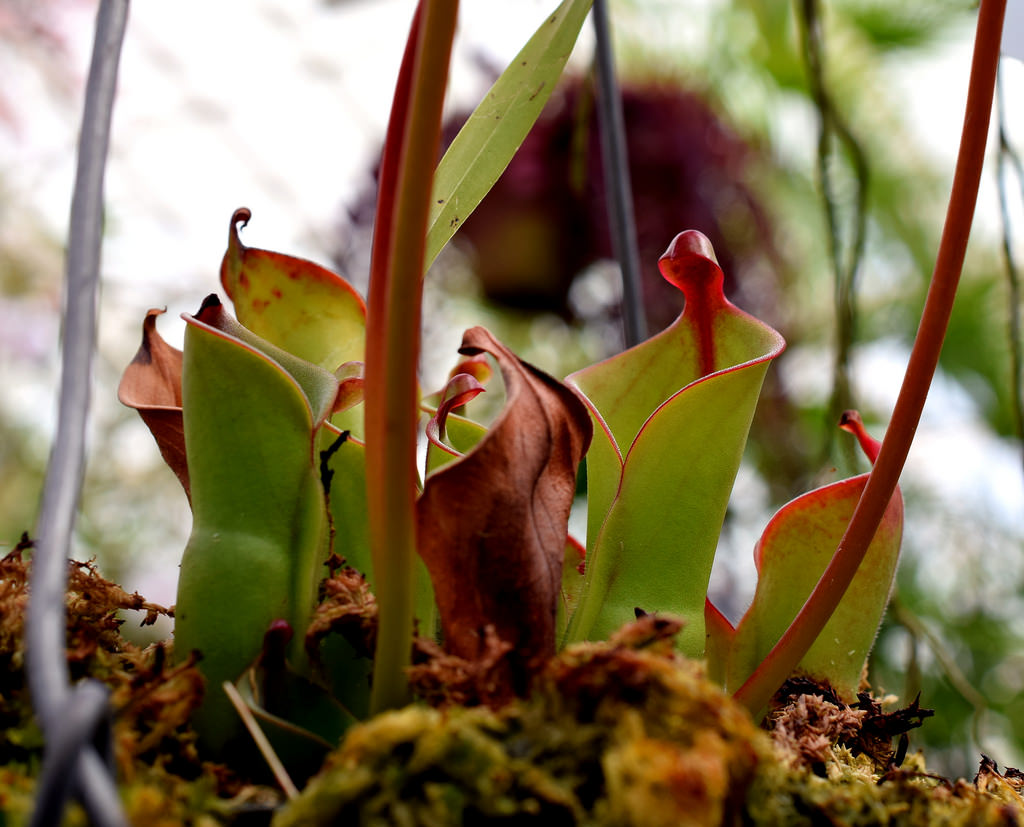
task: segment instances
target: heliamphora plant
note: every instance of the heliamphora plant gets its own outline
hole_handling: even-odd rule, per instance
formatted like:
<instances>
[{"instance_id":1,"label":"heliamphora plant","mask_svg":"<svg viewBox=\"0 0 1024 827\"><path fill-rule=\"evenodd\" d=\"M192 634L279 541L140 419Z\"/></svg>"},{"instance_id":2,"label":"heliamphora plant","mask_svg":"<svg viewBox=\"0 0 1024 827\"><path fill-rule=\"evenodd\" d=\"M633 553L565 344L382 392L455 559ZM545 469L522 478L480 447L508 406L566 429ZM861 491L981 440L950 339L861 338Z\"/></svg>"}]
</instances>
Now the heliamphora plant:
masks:
<instances>
[{"instance_id":1,"label":"heliamphora plant","mask_svg":"<svg viewBox=\"0 0 1024 827\"><path fill-rule=\"evenodd\" d=\"M470 662L484 654L488 626L509 649L504 671L509 694L524 692L535 667L567 641L607 636L640 610L676 614L687 620L679 645L688 656L706 657L728 686L746 677L811 590L845 526L863 479L834 484L791 503L773 520L757 551L762 581L751 610L734 632L705 598L718 536L765 370L784 345L778 333L732 306L722 295L722 275L702 235L681 233L661 261L664 274L687 294L686 309L671 327L639 346L576 374L565 385L520 360L482 327L466 331L459 370L475 370L474 357L489 353L504 374L505 410L488 428L467 417L484 385L471 373L457 372L442 391L423 400L430 448L416 513L419 554L430 572L445 648ZM184 359L157 336L151 314L144 325L144 344L122 383L122 397L152 420L154 407L170 415L176 408L159 402L180 392L184 427L155 431L166 455L184 454L196 523L182 565L175 639L180 654L200 649L206 676L215 684L236 680L260 658L265 633L275 619L305 629L332 552L377 582L366 548L365 457L356 421L362 380L349 355L358 356L364 328L361 304L344 281L307 262L244 248L237 237L242 211L233 217L221 280L242 318L261 330L261 337L232 319L214 296L187 323ZM891 518L873 546L870 576L857 581L841 620L804 669L848 692L854 691L893 579L902 514L894 499ZM588 447L588 541L584 571L565 555L578 466ZM210 693L204 730L215 744L227 737L234 724L219 693ZM423 598L416 612L421 633L433 633L433 607ZM307 317L319 308L349 308L331 324ZM280 347L301 327L304 359ZM303 647L292 644L291 668L305 671ZM136 385L156 388L152 405L132 393ZM347 698L345 707L365 711L366 702ZM325 369L328 358L339 362L337 374ZM356 342L348 352L338 348L338 340ZM344 432L331 417L351 423Z\"/></svg>"},{"instance_id":2,"label":"heliamphora plant","mask_svg":"<svg viewBox=\"0 0 1024 827\"><path fill-rule=\"evenodd\" d=\"M408 699L405 677L414 629L468 662L501 653L500 697L527 692L533 671L566 642L606 637L638 611L675 614L686 622L677 645L757 712L794 667L848 695L855 692L891 588L902 533L902 502L893 477L862 548L839 555L873 485L867 474L799 496L771 519L756 549L759 584L751 608L734 628L707 599L707 580L764 375L785 344L778 332L732 305L723 294L723 274L705 237L691 230L673 239L659 264L664 277L686 295L685 311L669 327L634 348L559 381L519 359L483 327L467 330L453 376L437 394L423 394L416 382L422 278L426 267L504 168L551 92L590 5L586 0L564 0L503 74L431 177L455 13L454 2L420 3L400 74L384 155L368 303L338 276L308 261L245 247L237 234L250 212L233 215L220 279L238 320L212 295L187 322L183 355L159 339L152 310L145 320L142 347L121 381L120 399L140 410L191 499L195 523L182 563L175 632L176 657L198 650L210 687L198 725L208 745L223 746L239 729L219 686L236 682L266 721L331 737L350 722ZM323 643L324 670L312 670L302 641L323 580L341 557L366 578L380 605L374 664L346 647ZM488 427L472 420L473 400L485 388L489 357L502 372L505 408ZM567 528L584 454L588 513L585 560ZM872 462L885 460L852 411L842 421ZM841 557L850 582L818 581ZM415 468L419 438L428 444L422 475ZM823 591L835 610L810 612ZM794 635L807 641L803 649L776 645Z\"/></svg>"}]
</instances>

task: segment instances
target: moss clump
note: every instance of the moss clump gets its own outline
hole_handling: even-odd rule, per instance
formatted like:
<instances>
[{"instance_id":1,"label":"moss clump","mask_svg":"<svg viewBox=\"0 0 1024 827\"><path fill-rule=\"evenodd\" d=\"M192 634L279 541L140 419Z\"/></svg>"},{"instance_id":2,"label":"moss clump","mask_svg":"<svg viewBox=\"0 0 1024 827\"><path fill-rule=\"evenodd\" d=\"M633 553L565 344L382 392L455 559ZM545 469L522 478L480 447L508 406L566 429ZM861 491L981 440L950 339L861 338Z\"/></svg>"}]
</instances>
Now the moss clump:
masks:
<instances>
[{"instance_id":1,"label":"moss clump","mask_svg":"<svg viewBox=\"0 0 1024 827\"><path fill-rule=\"evenodd\" d=\"M650 617L609 643L591 643L570 647L548 665L529 698L498 709L451 707L441 710L415 706L381 716L352 730L307 789L276 816L274 827L352 823L367 825L415 825L548 823L590 825L700 825L739 824L746 791L761 757L771 755L769 737L755 727L747 714L704 677L702 667L672 654L671 635L679 627Z\"/></svg>"},{"instance_id":2,"label":"moss clump","mask_svg":"<svg viewBox=\"0 0 1024 827\"><path fill-rule=\"evenodd\" d=\"M164 644L141 648L125 640L120 633L124 610L143 611L148 622L167 610L150 603L103 578L93 564L69 561L67 600L67 653L72 680L89 677L103 681L111 691L114 755L122 799L129 822L135 825L212 827L229 823L239 814L261 809L269 811L282 797L264 788L243 784L227 769L201 761L188 720L202 696L202 677L189 661L171 668ZM24 620L27 605L31 542L26 539L0 560L0 827L28 824L35 802L35 782L43 757L43 738L33 713L25 677ZM88 824L83 808L71 803L64 816L63 827Z\"/></svg>"},{"instance_id":3,"label":"moss clump","mask_svg":"<svg viewBox=\"0 0 1024 827\"><path fill-rule=\"evenodd\" d=\"M679 626L650 616L625 629L611 642L572 646L549 663L530 696L496 710L450 705L440 710L418 705L387 714L354 728L301 795L276 813L274 827L345 824L441 826L544 823L601 827L719 827L814 827L818 825L928 827L935 825L1024 825L1024 806L1019 798L1024 775L984 766L975 783L951 782L928 773L919 754L905 759L891 748L894 738L919 725L929 713L916 705L889 712L867 694L851 706L807 683L781 701L766 731L756 727L745 710L705 679L701 665L681 659L672 649L671 636Z\"/></svg>"},{"instance_id":4,"label":"moss clump","mask_svg":"<svg viewBox=\"0 0 1024 827\"><path fill-rule=\"evenodd\" d=\"M891 740L882 736L887 731L902 732L917 725L930 712L918 708L916 702L905 709L884 713L880 704L864 694L852 707L826 693L796 695L771 717L774 759L760 763L756 779L749 789L745 823L759 827L815 827L819 825L842 825L846 827L935 827L974 827L1024 825L1024 806L1020 800L1020 774L1009 770L1006 776L999 774L991 761L984 761L975 783L953 782L927 772L922 755L912 755L903 760L887 748Z\"/></svg>"},{"instance_id":5,"label":"moss clump","mask_svg":"<svg viewBox=\"0 0 1024 827\"><path fill-rule=\"evenodd\" d=\"M903 760L891 749L893 738L920 724L928 712L915 705L889 713L866 694L849 706L818 686L795 684L769 719L769 732L756 727L745 711L704 677L702 667L674 653L676 622L647 615L609 641L572 646L548 663L529 696L495 710L482 705L492 698L493 668L504 651L496 640L484 662L471 665L425 648L415 673L417 689L437 706L415 705L355 726L298 798L282 806L279 792L241 781L229 769L201 761L187 719L201 697L201 680L192 664L170 668L162 644L139 650L120 637L120 610L162 611L103 579L91 564L69 563L68 658L72 676L101 678L111 689L115 713L114 744L121 793L129 823L159 827L265 824L274 810L274 826L343 824L416 826L542 824L656 827L797 827L822 825L910 827L1024 825L1024 774L1009 769L1003 774L986 758L973 784L929 775L919 754ZM28 824L42 755L42 736L33 718L24 679L23 623L28 571L24 545L0 560L0 827ZM83 809L71 804L62 827L87 824Z\"/></svg>"},{"instance_id":6,"label":"moss clump","mask_svg":"<svg viewBox=\"0 0 1024 827\"><path fill-rule=\"evenodd\" d=\"M824 778L807 767L795 767L782 760L765 764L749 792L748 824L760 827L816 827L820 825L842 825L848 827L1006 827L1024 824L1024 811L1019 804L1010 804L962 780L953 783L926 772L921 754L910 755L903 766L880 776L866 756L855 756L844 748L838 748L827 762Z\"/></svg>"}]
</instances>

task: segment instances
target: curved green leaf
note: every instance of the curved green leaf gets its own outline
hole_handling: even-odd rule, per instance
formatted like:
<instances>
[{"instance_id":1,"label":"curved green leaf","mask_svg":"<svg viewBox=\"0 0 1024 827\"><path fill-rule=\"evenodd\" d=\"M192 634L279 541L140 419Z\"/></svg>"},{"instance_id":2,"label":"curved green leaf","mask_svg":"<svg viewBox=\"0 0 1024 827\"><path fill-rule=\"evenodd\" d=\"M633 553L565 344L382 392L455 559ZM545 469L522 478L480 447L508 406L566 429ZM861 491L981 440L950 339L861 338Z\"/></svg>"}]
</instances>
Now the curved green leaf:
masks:
<instances>
[{"instance_id":1,"label":"curved green leaf","mask_svg":"<svg viewBox=\"0 0 1024 827\"><path fill-rule=\"evenodd\" d=\"M274 753L286 768L290 778L300 784L318 770L326 756L356 719L324 686L315 683L292 669L284 655L295 633L286 623L272 623L265 634L261 651L256 660L234 684L238 701L244 703L269 742Z\"/></svg>"},{"instance_id":2,"label":"curved green leaf","mask_svg":"<svg viewBox=\"0 0 1024 827\"><path fill-rule=\"evenodd\" d=\"M754 552L759 575L754 601L738 625L728 654L716 653L715 658L726 662L726 689L731 692L741 686L772 648L793 620L822 575L848 525L868 478L865 474L811 491L783 506L769 522ZM865 557L837 609L799 665L799 670L828 683L842 696L851 700L856 694L864 665L876 636L892 588L901 541L903 521L903 500L897 487ZM861 443L872 460L877 454L877 445L860 430ZM860 429L858 418L848 430Z\"/></svg>"},{"instance_id":3,"label":"curved green leaf","mask_svg":"<svg viewBox=\"0 0 1024 827\"><path fill-rule=\"evenodd\" d=\"M332 429L325 428L321 432L319 447L323 465L330 474L329 503L334 533L333 550L351 566L368 578L372 580L372 570L368 542L368 528L366 516L366 490L365 447L359 440L349 437L339 442L339 435Z\"/></svg>"},{"instance_id":4,"label":"curved green leaf","mask_svg":"<svg viewBox=\"0 0 1024 827\"><path fill-rule=\"evenodd\" d=\"M221 283L234 304L239 322L258 336L296 356L332 371L346 362L364 360L366 306L358 293L340 276L309 261L269 251L244 247L239 238L238 225L246 226L251 216L250 210L241 207L232 215L227 249L221 265Z\"/></svg>"},{"instance_id":5,"label":"curved green leaf","mask_svg":"<svg viewBox=\"0 0 1024 827\"><path fill-rule=\"evenodd\" d=\"M314 434L331 410L338 385L333 375L260 341L227 315L216 297L209 297L195 317L187 316L182 389L185 441L192 493L193 529L182 560L176 607L175 648L179 659L195 649L202 653L201 667L210 687L236 680L260 652L263 636L272 621L283 619L295 629L305 629L312 610L326 552L326 508L314 451ZM220 748L237 730L237 720L223 694L211 690L197 716L197 727L211 747ZM294 663L302 664L301 647L293 647Z\"/></svg>"},{"instance_id":6,"label":"curved green leaf","mask_svg":"<svg viewBox=\"0 0 1024 827\"><path fill-rule=\"evenodd\" d=\"M673 613L687 619L678 644L688 655L701 656L705 645L704 610L707 584L725 512L767 365L782 351L785 342L776 331L730 304L723 294L723 276L707 238L693 230L677 236L659 263L663 275L686 294L685 310L669 328L640 345L568 377L583 392L596 423L594 443L588 456L588 542L585 591L570 625L569 640L606 637L634 617L635 608Z\"/></svg>"},{"instance_id":7,"label":"curved green leaf","mask_svg":"<svg viewBox=\"0 0 1024 827\"><path fill-rule=\"evenodd\" d=\"M487 427L471 419L453 414L448 414L445 420L445 433L444 448L430 442L427 447L426 470L428 475L433 473L445 465L470 451L486 435Z\"/></svg>"},{"instance_id":8,"label":"curved green leaf","mask_svg":"<svg viewBox=\"0 0 1024 827\"><path fill-rule=\"evenodd\" d=\"M329 475L328 499L333 539L332 550L366 578L372 588L376 584L369 543L369 529L367 517L367 494L365 444L351 435L341 440L334 424L321 429L319 443L322 471ZM429 637L434 635L436 622L436 607L429 577L421 560L415 560L416 574L414 615L421 635ZM337 668L337 664L328 652L323 658ZM449 427L458 418L449 417ZM482 431L482 426L468 423ZM461 439L456 444L465 445L465 440Z\"/></svg>"},{"instance_id":9,"label":"curved green leaf","mask_svg":"<svg viewBox=\"0 0 1024 827\"><path fill-rule=\"evenodd\" d=\"M454 416L453 411L464 408L467 403L485 390L482 384L473 375L466 373L458 373L451 377L439 395L437 407L426 426L427 448L427 472L431 473L443 465L463 455L467 449L460 448L456 444L468 437L471 441L470 447L485 433L486 429L468 420ZM448 434L449 421L453 427L453 435Z\"/></svg>"},{"instance_id":10,"label":"curved green leaf","mask_svg":"<svg viewBox=\"0 0 1024 827\"><path fill-rule=\"evenodd\" d=\"M493 376L493 369L485 352L464 356L450 372L445 388L421 398L421 409L430 417L426 429L427 443L426 462L426 475L430 474L449 462L469 452L487 432L487 427L463 415L467 404L478 395L486 390L485 385Z\"/></svg>"},{"instance_id":11,"label":"curved green leaf","mask_svg":"<svg viewBox=\"0 0 1024 827\"><path fill-rule=\"evenodd\" d=\"M484 197L506 168L540 114L555 87L572 50L593 0L564 0L558 8L549 16L487 93L446 152L435 172L433 199L429 218L424 269L430 265L444 246Z\"/></svg>"},{"instance_id":12,"label":"curved green leaf","mask_svg":"<svg viewBox=\"0 0 1024 827\"><path fill-rule=\"evenodd\" d=\"M569 621L577 606L585 584L585 566L586 550L571 534L567 539L562 570L562 581L556 616L557 637L560 642L564 641L568 628Z\"/></svg>"},{"instance_id":13,"label":"curved green leaf","mask_svg":"<svg viewBox=\"0 0 1024 827\"><path fill-rule=\"evenodd\" d=\"M726 671L727 666L726 659L735 638L735 629L730 622L714 604L710 599L706 597L705 604L705 631L706 635L705 656L706 669L709 679L716 683L724 686L727 680Z\"/></svg>"}]
</instances>

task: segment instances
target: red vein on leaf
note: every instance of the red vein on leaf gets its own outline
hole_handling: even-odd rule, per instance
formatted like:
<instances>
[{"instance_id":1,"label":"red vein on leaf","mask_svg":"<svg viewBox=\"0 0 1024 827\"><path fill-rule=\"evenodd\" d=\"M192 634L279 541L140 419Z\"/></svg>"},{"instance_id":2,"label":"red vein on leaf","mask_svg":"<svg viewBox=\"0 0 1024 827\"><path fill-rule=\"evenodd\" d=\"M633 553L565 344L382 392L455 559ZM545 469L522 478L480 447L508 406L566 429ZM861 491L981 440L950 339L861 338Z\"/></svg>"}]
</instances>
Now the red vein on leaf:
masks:
<instances>
[{"instance_id":1,"label":"red vein on leaf","mask_svg":"<svg viewBox=\"0 0 1024 827\"><path fill-rule=\"evenodd\" d=\"M710 241L700 231L688 230L677 235L659 260L659 268L664 278L683 292L686 299L684 313L693 320L697 334L701 377L715 373L716 353L713 330L713 320L717 310L725 303L724 290L724 277L717 263Z\"/></svg>"}]
</instances>

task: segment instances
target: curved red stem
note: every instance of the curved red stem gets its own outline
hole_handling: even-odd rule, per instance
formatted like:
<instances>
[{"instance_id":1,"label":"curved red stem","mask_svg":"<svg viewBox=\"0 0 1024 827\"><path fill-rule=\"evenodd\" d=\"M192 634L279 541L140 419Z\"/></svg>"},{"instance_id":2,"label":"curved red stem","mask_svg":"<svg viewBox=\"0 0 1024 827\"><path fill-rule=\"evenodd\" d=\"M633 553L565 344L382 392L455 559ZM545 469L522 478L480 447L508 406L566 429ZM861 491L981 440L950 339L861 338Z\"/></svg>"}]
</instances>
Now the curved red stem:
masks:
<instances>
[{"instance_id":1,"label":"curved red stem","mask_svg":"<svg viewBox=\"0 0 1024 827\"><path fill-rule=\"evenodd\" d=\"M371 703L374 713L408 702L408 684L405 673L411 654L416 552L416 448L418 415L416 371L418 363L425 238L434 171L438 158L442 107L459 0L420 0L397 84L382 164L369 287L365 371L365 429L368 520L379 620Z\"/></svg>"},{"instance_id":2,"label":"curved red stem","mask_svg":"<svg viewBox=\"0 0 1024 827\"><path fill-rule=\"evenodd\" d=\"M806 654L844 595L871 542L903 468L939 358L962 269L982 171L999 56L1005 0L982 0L979 12L963 130L950 200L932 279L901 390L877 459L846 531L822 577L786 632L750 677L734 695L755 713L765 708L769 700Z\"/></svg>"}]
</instances>

